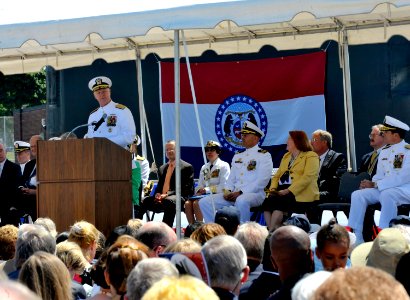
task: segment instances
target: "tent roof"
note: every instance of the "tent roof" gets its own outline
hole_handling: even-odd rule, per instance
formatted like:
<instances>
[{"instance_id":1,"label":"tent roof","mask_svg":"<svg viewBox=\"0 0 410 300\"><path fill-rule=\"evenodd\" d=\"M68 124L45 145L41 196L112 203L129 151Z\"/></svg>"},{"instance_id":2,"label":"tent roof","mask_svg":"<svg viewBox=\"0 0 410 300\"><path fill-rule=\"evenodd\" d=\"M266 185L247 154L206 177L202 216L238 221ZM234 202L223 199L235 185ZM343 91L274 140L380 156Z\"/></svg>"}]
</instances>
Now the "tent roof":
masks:
<instances>
[{"instance_id":1,"label":"tent roof","mask_svg":"<svg viewBox=\"0 0 410 300\"><path fill-rule=\"evenodd\" d=\"M162 58L173 57L174 29L184 30L184 35L187 42L190 56L197 56L209 49L221 54L257 52L263 45L271 45L280 50L287 49L318 48L327 40L339 41L341 31L347 30L349 44L360 44L386 42L392 35L401 35L408 39L410 35L410 0L385 1L379 0L242 0L238 1L195 5L173 8L51 21L0 25L0 71L6 74L12 74L39 71L43 66L50 65L57 69L79 66L90 65L95 59L102 58L108 62L115 62L135 59L137 51L143 58L150 53L155 53Z\"/></svg>"}]
</instances>

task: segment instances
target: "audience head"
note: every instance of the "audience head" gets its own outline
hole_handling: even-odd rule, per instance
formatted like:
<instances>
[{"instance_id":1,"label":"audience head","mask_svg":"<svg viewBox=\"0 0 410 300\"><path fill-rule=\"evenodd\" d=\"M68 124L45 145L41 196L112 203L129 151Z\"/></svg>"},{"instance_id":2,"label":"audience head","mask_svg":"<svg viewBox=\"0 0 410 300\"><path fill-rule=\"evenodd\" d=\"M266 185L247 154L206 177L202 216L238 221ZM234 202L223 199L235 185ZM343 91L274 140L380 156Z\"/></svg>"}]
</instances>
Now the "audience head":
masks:
<instances>
[{"instance_id":1,"label":"audience head","mask_svg":"<svg viewBox=\"0 0 410 300\"><path fill-rule=\"evenodd\" d=\"M125 225L121 225L116 227L115 227L108 236L105 242L105 247L109 247L113 244L115 243L118 238L119 237L123 235L130 235L130 233L127 226Z\"/></svg>"},{"instance_id":2,"label":"audience head","mask_svg":"<svg viewBox=\"0 0 410 300\"><path fill-rule=\"evenodd\" d=\"M226 235L226 232L222 226L218 224L214 223L206 223L194 231L191 235L191 239L192 239L203 245L208 241L214 237L221 235Z\"/></svg>"},{"instance_id":3,"label":"audience head","mask_svg":"<svg viewBox=\"0 0 410 300\"><path fill-rule=\"evenodd\" d=\"M128 234L134 237L135 239L137 231L141 228L144 223L144 221L140 219L135 218L133 219L129 219L127 223L128 230Z\"/></svg>"},{"instance_id":4,"label":"audience head","mask_svg":"<svg viewBox=\"0 0 410 300\"><path fill-rule=\"evenodd\" d=\"M329 278L332 273L328 271L317 271L317 272L305 275L305 277L298 281L292 290L292 295L291 293L292 300L310 300L316 290L323 282Z\"/></svg>"},{"instance_id":5,"label":"audience head","mask_svg":"<svg viewBox=\"0 0 410 300\"><path fill-rule=\"evenodd\" d=\"M191 276L186 275L179 278L177 277L166 277L153 284L153 285L145 294L141 300L172 300L177 299L186 300L190 299L201 300L218 300L219 298L213 290L209 287L201 280Z\"/></svg>"},{"instance_id":6,"label":"audience head","mask_svg":"<svg viewBox=\"0 0 410 300\"><path fill-rule=\"evenodd\" d=\"M39 251L31 255L23 265L19 277L19 281L23 283L43 299L47 299L64 300L72 298L71 287L71 279L67 268L59 258L52 254L40 251Z\"/></svg>"},{"instance_id":7,"label":"audience head","mask_svg":"<svg viewBox=\"0 0 410 300\"><path fill-rule=\"evenodd\" d=\"M363 266L361 267L354 267L346 269L338 269L331 273L333 274L319 286L311 299L314 300L340 300L363 299L391 299L400 300L409 299L404 287L389 274L379 269Z\"/></svg>"},{"instance_id":8,"label":"audience head","mask_svg":"<svg viewBox=\"0 0 410 300\"><path fill-rule=\"evenodd\" d=\"M313 257L310 247L310 240L308 234L300 228L290 225L283 226L274 231L271 237L270 244L272 262L279 272L281 281L284 281L291 277L308 273L313 272L314 268Z\"/></svg>"},{"instance_id":9,"label":"audience head","mask_svg":"<svg viewBox=\"0 0 410 300\"><path fill-rule=\"evenodd\" d=\"M98 239L99 237L99 232L94 225L86 221L80 221L72 225L70 229L68 240L74 242L78 244L82 250L85 258L90 262L94 259L96 252Z\"/></svg>"},{"instance_id":10,"label":"audience head","mask_svg":"<svg viewBox=\"0 0 410 300\"><path fill-rule=\"evenodd\" d=\"M169 245L165 248L164 253L175 253L194 252L200 252L201 250L201 244L194 240L189 238L185 238L174 242Z\"/></svg>"},{"instance_id":11,"label":"audience head","mask_svg":"<svg viewBox=\"0 0 410 300\"><path fill-rule=\"evenodd\" d=\"M206 144L204 148L205 153L208 160L208 161L213 162L218 158L221 152L221 147L220 143L215 141L209 140Z\"/></svg>"},{"instance_id":12,"label":"audience head","mask_svg":"<svg viewBox=\"0 0 410 300\"><path fill-rule=\"evenodd\" d=\"M1 227L0 228L0 260L8 260L14 257L15 253L17 237L18 233L18 229L16 226L12 225L6 225Z\"/></svg>"},{"instance_id":13,"label":"audience head","mask_svg":"<svg viewBox=\"0 0 410 300\"><path fill-rule=\"evenodd\" d=\"M0 280L0 299L4 299L4 300L8 299L13 300L41 300L41 298L32 291L25 285L19 282L10 280Z\"/></svg>"},{"instance_id":14,"label":"audience head","mask_svg":"<svg viewBox=\"0 0 410 300\"><path fill-rule=\"evenodd\" d=\"M309 141L307 134L303 131L289 131L289 136L293 143L296 149L302 152L311 151L312 151L312 147Z\"/></svg>"},{"instance_id":15,"label":"audience head","mask_svg":"<svg viewBox=\"0 0 410 300\"><path fill-rule=\"evenodd\" d=\"M30 159L30 144L26 142L22 141L15 141L14 144L14 151L16 155L18 163L20 164L24 164L28 162Z\"/></svg>"},{"instance_id":16,"label":"audience head","mask_svg":"<svg viewBox=\"0 0 410 300\"><path fill-rule=\"evenodd\" d=\"M311 224L306 215L302 214L295 214L293 215L284 221L283 225L292 225L300 228L306 232L307 233L311 233L316 231L320 229L319 225L315 224Z\"/></svg>"},{"instance_id":17,"label":"audience head","mask_svg":"<svg viewBox=\"0 0 410 300\"><path fill-rule=\"evenodd\" d=\"M152 258L140 261L133 269L130 273L127 279L127 296L129 300L140 300L148 289L156 282L160 280L165 277L178 277L179 275L178 271L174 265L167 259L163 258Z\"/></svg>"},{"instance_id":18,"label":"audience head","mask_svg":"<svg viewBox=\"0 0 410 300\"><path fill-rule=\"evenodd\" d=\"M409 295L410 295L410 279L409 281L410 275L410 252L401 257L397 265L396 270L395 277L404 287Z\"/></svg>"},{"instance_id":19,"label":"audience head","mask_svg":"<svg viewBox=\"0 0 410 300\"><path fill-rule=\"evenodd\" d=\"M314 152L316 152L319 156L326 152L326 151L332 147L332 136L330 132L324 130L318 129L318 130L314 131L312 135L311 144Z\"/></svg>"},{"instance_id":20,"label":"audience head","mask_svg":"<svg viewBox=\"0 0 410 300\"><path fill-rule=\"evenodd\" d=\"M147 258L150 254L150 250L148 247L131 236L123 235L108 249L106 264L105 277L106 282L110 285L111 293L114 295L125 295L126 291L126 283L128 275L136 264L140 261Z\"/></svg>"},{"instance_id":21,"label":"audience head","mask_svg":"<svg viewBox=\"0 0 410 300\"><path fill-rule=\"evenodd\" d=\"M332 218L328 224L322 226L317 234L316 241L317 241L316 254L321 261L325 270L332 271L338 268L344 268L346 265L349 253L350 244L350 240L348 231L342 226L336 223L336 219Z\"/></svg>"},{"instance_id":22,"label":"audience head","mask_svg":"<svg viewBox=\"0 0 410 300\"><path fill-rule=\"evenodd\" d=\"M151 221L144 224L138 231L136 237L139 241L143 243L153 250L156 255L163 252L166 247L173 242L177 240L176 233L166 224L162 222Z\"/></svg>"},{"instance_id":23,"label":"audience head","mask_svg":"<svg viewBox=\"0 0 410 300\"><path fill-rule=\"evenodd\" d=\"M384 120L383 125L380 129L382 133L384 138L384 142L388 144L393 144L398 142L405 138L406 132L410 131L409 130L409 126L401 121L390 116L386 115ZM387 135L388 132L390 132L390 135Z\"/></svg>"},{"instance_id":24,"label":"audience head","mask_svg":"<svg viewBox=\"0 0 410 300\"><path fill-rule=\"evenodd\" d=\"M190 238L191 234L198 228L205 224L203 221L197 221L197 220L193 222L195 223L189 224L188 224L185 230L184 235L185 238Z\"/></svg>"},{"instance_id":25,"label":"audience head","mask_svg":"<svg viewBox=\"0 0 410 300\"><path fill-rule=\"evenodd\" d=\"M65 241L57 244L57 249L56 254L59 259L63 262L69 271L71 275L78 274L76 275L81 275L85 269L90 267L90 265L83 255L81 249L78 244L73 242Z\"/></svg>"},{"instance_id":26,"label":"audience head","mask_svg":"<svg viewBox=\"0 0 410 300\"><path fill-rule=\"evenodd\" d=\"M55 240L47 230L43 227L38 225L30 224L23 224L19 229L17 243L16 241L16 246L15 265L17 269L20 269L24 262L33 254L38 251L43 251L48 253L55 254L56 246Z\"/></svg>"},{"instance_id":27,"label":"audience head","mask_svg":"<svg viewBox=\"0 0 410 300\"><path fill-rule=\"evenodd\" d=\"M213 238L206 242L202 249L203 254L208 267L211 285L213 288L217 287L229 290L233 293L238 295L241 284L247 280L249 273L249 268L247 265L247 258L245 249L239 241L233 237L228 235L221 235Z\"/></svg>"},{"instance_id":28,"label":"audience head","mask_svg":"<svg viewBox=\"0 0 410 300\"><path fill-rule=\"evenodd\" d=\"M242 143L243 147L249 149L257 145L258 144L260 139L265 135L263 131L255 124L250 121L245 121L243 124L241 131L241 135Z\"/></svg>"},{"instance_id":29,"label":"audience head","mask_svg":"<svg viewBox=\"0 0 410 300\"><path fill-rule=\"evenodd\" d=\"M57 233L56 226L54 222L54 221L49 218L43 218L39 217L41 218L37 218L34 224L42 226L55 238L57 237Z\"/></svg>"},{"instance_id":30,"label":"audience head","mask_svg":"<svg viewBox=\"0 0 410 300\"><path fill-rule=\"evenodd\" d=\"M225 206L219 209L218 209L215 215L215 223L221 225L225 230L227 235L234 235L240 224L240 212L238 208L234 206Z\"/></svg>"},{"instance_id":31,"label":"audience head","mask_svg":"<svg viewBox=\"0 0 410 300\"><path fill-rule=\"evenodd\" d=\"M386 228L381 231L373 242L367 242L356 247L352 252L351 256L352 266L368 266L380 269L394 276L396 271L397 264L402 256L410 252L410 246L400 230L396 228Z\"/></svg>"},{"instance_id":32,"label":"audience head","mask_svg":"<svg viewBox=\"0 0 410 300\"><path fill-rule=\"evenodd\" d=\"M165 154L169 161L173 162L174 160L175 162L176 155L175 150L176 144L175 140L168 140L165 146Z\"/></svg>"},{"instance_id":33,"label":"audience head","mask_svg":"<svg viewBox=\"0 0 410 300\"><path fill-rule=\"evenodd\" d=\"M90 276L94 283L99 286L103 289L109 290L111 288L110 287L106 281L105 276L106 262L108 253L108 249L106 248L101 254L97 261L92 265L90 272Z\"/></svg>"},{"instance_id":34,"label":"audience head","mask_svg":"<svg viewBox=\"0 0 410 300\"><path fill-rule=\"evenodd\" d=\"M56 237L56 242L57 244L64 241L68 240L69 232L70 231L63 231L65 232L60 232Z\"/></svg>"},{"instance_id":35,"label":"audience head","mask_svg":"<svg viewBox=\"0 0 410 300\"><path fill-rule=\"evenodd\" d=\"M268 231L266 228L255 222L247 222L240 225L237 231L234 236L234 237L240 241L246 252L248 259L252 259L262 263L265 242L268 235Z\"/></svg>"}]
</instances>

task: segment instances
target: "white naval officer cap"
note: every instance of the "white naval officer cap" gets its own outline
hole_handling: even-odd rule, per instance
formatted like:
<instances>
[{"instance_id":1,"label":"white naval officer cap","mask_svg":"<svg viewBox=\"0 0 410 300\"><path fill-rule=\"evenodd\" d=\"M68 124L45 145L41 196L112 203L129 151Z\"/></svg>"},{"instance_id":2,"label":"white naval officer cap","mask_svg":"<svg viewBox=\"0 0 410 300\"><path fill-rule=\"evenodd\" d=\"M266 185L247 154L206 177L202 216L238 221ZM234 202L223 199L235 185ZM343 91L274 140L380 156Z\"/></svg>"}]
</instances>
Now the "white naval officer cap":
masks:
<instances>
[{"instance_id":1,"label":"white naval officer cap","mask_svg":"<svg viewBox=\"0 0 410 300\"><path fill-rule=\"evenodd\" d=\"M26 150L30 150L30 144L26 142L22 141L15 141L14 144L14 151L15 153L19 153Z\"/></svg>"},{"instance_id":2,"label":"white naval officer cap","mask_svg":"<svg viewBox=\"0 0 410 300\"><path fill-rule=\"evenodd\" d=\"M258 126L253 123L249 121L245 121L241 130L241 133L246 134L253 134L259 137L264 137L265 134L263 132Z\"/></svg>"},{"instance_id":3,"label":"white naval officer cap","mask_svg":"<svg viewBox=\"0 0 410 300\"><path fill-rule=\"evenodd\" d=\"M140 137L137 135L136 135L134 139L133 144L138 146L139 144L140 146L141 141Z\"/></svg>"},{"instance_id":4,"label":"white naval officer cap","mask_svg":"<svg viewBox=\"0 0 410 300\"><path fill-rule=\"evenodd\" d=\"M101 89L109 88L112 86L112 82L108 77L104 76L97 76L90 80L88 84L89 89L94 92Z\"/></svg>"},{"instance_id":5,"label":"white naval officer cap","mask_svg":"<svg viewBox=\"0 0 410 300\"><path fill-rule=\"evenodd\" d=\"M384 120L383 125L380 130L383 131L396 131L400 130L405 131L409 131L409 129L410 129L408 125L390 116L388 116L386 115Z\"/></svg>"}]
</instances>

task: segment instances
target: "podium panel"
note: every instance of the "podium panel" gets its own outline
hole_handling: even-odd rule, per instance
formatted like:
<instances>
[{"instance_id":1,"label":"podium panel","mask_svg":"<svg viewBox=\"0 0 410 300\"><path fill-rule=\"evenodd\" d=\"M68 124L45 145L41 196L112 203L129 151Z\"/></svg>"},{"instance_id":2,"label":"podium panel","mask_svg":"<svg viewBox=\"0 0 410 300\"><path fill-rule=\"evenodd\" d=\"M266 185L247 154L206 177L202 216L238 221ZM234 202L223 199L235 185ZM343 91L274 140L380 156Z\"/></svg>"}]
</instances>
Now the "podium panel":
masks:
<instances>
[{"instance_id":1,"label":"podium panel","mask_svg":"<svg viewBox=\"0 0 410 300\"><path fill-rule=\"evenodd\" d=\"M96 138L92 139L56 141L39 141L38 145L37 176L38 183L37 192L37 211L39 217L50 217L55 223L59 232L67 230L77 221L85 220L93 224L107 236L116 226L123 225L132 217L131 157L129 152L108 140L103 138Z\"/></svg>"}]
</instances>

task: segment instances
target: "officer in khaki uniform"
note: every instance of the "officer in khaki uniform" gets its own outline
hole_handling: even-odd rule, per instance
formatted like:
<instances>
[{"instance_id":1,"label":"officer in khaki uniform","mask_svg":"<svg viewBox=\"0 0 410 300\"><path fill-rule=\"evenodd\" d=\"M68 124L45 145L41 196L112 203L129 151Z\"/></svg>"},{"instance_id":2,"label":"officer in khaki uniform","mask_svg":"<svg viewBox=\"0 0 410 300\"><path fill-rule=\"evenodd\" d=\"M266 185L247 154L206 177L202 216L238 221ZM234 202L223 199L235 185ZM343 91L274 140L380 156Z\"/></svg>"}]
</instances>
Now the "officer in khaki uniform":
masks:
<instances>
[{"instance_id":1,"label":"officer in khaki uniform","mask_svg":"<svg viewBox=\"0 0 410 300\"><path fill-rule=\"evenodd\" d=\"M88 124L94 124L88 127L88 131L84 138L104 137L126 149L128 145L132 143L136 134L136 130L134 120L131 111L125 106L112 101L111 96L111 91L112 81L107 77L101 75L90 80L88 87L92 91L95 98L98 102L100 106L90 113L88 120Z\"/></svg>"},{"instance_id":2,"label":"officer in khaki uniform","mask_svg":"<svg viewBox=\"0 0 410 300\"><path fill-rule=\"evenodd\" d=\"M363 237L362 233L363 227L363 221L366 209L368 205L380 202L381 206L381 212L379 226L383 228L389 227L390 220L397 216L397 206L404 204L410 204L410 146L404 141L405 133L410 130L408 125L390 116L386 116L381 131L385 140L383 141L389 145L382 149L379 155L376 173L371 180L363 180L360 185L360 189L352 193L351 202L351 206L348 225L354 230L358 244L363 242Z\"/></svg>"},{"instance_id":3,"label":"officer in khaki uniform","mask_svg":"<svg viewBox=\"0 0 410 300\"><path fill-rule=\"evenodd\" d=\"M264 132L251 122L246 121L243 126L241 132L243 145L246 149L234 155L231 166L231 170L224 193L209 196L202 198L199 202L200 207L206 222L213 222L216 210L222 207L235 205L239 210L241 215L241 223L246 222L250 220L250 208L261 205L266 196L264 190L270 179L273 167L272 160L270 153L265 150L261 149L258 145L260 138L264 136Z\"/></svg>"}]
</instances>

